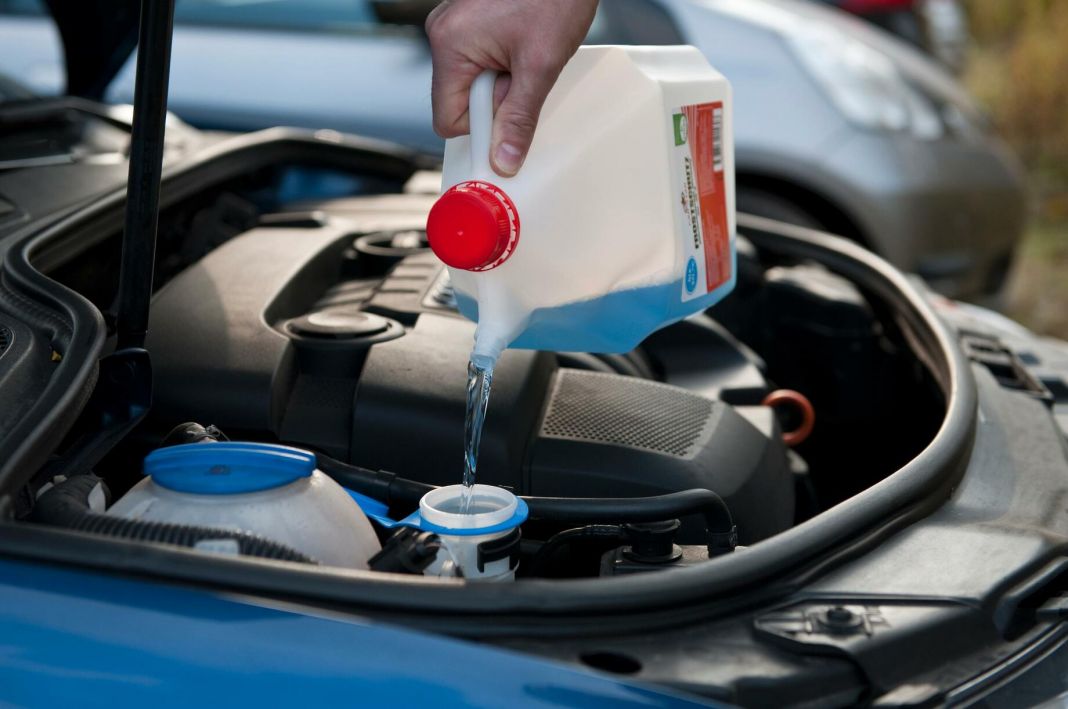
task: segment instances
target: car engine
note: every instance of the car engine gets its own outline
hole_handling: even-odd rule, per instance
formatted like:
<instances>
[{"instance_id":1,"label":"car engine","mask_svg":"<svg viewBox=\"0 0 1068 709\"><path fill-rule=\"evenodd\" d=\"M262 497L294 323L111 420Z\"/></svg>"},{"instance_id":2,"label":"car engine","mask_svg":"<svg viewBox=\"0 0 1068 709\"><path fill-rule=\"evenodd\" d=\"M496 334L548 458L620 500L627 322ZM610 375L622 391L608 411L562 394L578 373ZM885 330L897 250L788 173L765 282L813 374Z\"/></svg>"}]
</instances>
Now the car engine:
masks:
<instances>
[{"instance_id":1,"label":"car engine","mask_svg":"<svg viewBox=\"0 0 1068 709\"><path fill-rule=\"evenodd\" d=\"M851 282L814 263L767 257L741 237L737 291L710 311L665 328L625 355L508 350L498 365L480 456L480 480L531 501L531 517L512 541L520 576L562 577L612 575L685 566L770 537L875 483L921 449L938 425L937 391L924 368L900 354L908 347L903 336ZM146 454L175 441L166 431L197 421L233 441L285 445L317 455L318 468L356 495L403 490L366 504L385 506L375 530L386 549L400 535L390 521L408 516L428 489L460 482L466 369L475 326L457 313L446 270L427 248L423 226L437 186L434 173L417 173L402 193L284 199L277 185L294 182L292 172L236 182L162 212L158 280L146 347L152 355L153 401L148 419L96 468L116 498L140 483ZM94 278L118 245L105 241L50 274L103 305L114 296L113 286ZM696 492L711 495L727 522L717 525L708 500L656 513L653 501Z\"/></svg>"}]
</instances>

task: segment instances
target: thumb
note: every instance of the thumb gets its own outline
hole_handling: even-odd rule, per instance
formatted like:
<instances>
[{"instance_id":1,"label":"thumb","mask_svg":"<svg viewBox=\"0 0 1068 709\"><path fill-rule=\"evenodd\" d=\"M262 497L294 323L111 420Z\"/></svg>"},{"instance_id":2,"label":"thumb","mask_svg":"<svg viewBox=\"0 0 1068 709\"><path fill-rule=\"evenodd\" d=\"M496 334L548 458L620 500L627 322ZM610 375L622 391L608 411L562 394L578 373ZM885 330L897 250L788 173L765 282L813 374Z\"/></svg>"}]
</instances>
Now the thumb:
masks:
<instances>
[{"instance_id":1,"label":"thumb","mask_svg":"<svg viewBox=\"0 0 1068 709\"><path fill-rule=\"evenodd\" d=\"M523 68L513 67L510 84L494 118L491 163L495 172L504 177L514 176L522 165L532 142L542 106L559 73L555 71L529 67Z\"/></svg>"}]
</instances>

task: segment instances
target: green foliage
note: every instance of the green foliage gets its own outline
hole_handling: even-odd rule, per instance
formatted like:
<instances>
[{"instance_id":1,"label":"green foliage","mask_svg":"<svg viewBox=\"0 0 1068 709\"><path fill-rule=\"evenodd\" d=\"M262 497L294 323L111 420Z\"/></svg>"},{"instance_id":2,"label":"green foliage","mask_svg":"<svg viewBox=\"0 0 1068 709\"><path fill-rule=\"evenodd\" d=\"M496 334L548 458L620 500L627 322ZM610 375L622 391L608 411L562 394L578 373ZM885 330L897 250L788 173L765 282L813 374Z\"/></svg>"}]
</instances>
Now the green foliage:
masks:
<instances>
[{"instance_id":1,"label":"green foliage","mask_svg":"<svg viewBox=\"0 0 1068 709\"><path fill-rule=\"evenodd\" d=\"M974 40L965 82L989 112L1002 136L1010 143L1027 167L1036 213L1018 253L1006 295L1008 313L1036 331L1068 339L1068 0L965 0Z\"/></svg>"},{"instance_id":2,"label":"green foliage","mask_svg":"<svg viewBox=\"0 0 1068 709\"><path fill-rule=\"evenodd\" d=\"M966 0L976 44L966 76L967 84L991 114L1000 132L1014 147L1029 169L1042 213L1053 218L1068 219L1068 0Z\"/></svg>"}]
</instances>

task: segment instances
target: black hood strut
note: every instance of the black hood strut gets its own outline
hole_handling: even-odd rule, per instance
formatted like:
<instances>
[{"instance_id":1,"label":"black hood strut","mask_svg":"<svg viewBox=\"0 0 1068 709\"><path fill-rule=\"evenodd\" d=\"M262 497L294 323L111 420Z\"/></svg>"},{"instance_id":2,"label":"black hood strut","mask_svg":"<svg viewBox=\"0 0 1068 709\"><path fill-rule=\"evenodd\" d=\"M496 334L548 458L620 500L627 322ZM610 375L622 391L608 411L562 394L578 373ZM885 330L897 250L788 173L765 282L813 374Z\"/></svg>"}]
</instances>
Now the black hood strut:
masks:
<instances>
[{"instance_id":1,"label":"black hood strut","mask_svg":"<svg viewBox=\"0 0 1068 709\"><path fill-rule=\"evenodd\" d=\"M142 0L136 71L133 118L117 319L118 350L143 347L147 330L152 289L167 106L174 0Z\"/></svg>"},{"instance_id":2,"label":"black hood strut","mask_svg":"<svg viewBox=\"0 0 1068 709\"><path fill-rule=\"evenodd\" d=\"M130 155L117 317L117 344L114 352L100 360L97 384L79 419L72 442L61 457L50 462L36 478L38 484L47 483L59 475L69 476L87 473L148 414L152 400L152 370L148 352L144 348L152 290L163 156L174 0L142 0Z\"/></svg>"}]
</instances>

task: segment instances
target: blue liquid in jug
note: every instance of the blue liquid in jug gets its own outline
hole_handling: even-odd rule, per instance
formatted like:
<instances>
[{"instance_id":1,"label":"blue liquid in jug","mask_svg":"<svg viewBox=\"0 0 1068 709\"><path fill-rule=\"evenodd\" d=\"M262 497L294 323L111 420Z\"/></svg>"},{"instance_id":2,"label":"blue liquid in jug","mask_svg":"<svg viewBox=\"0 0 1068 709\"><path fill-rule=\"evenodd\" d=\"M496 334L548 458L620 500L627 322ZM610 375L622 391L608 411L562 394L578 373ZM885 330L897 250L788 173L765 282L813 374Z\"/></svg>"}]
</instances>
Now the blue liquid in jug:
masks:
<instances>
[{"instance_id":1,"label":"blue liquid in jug","mask_svg":"<svg viewBox=\"0 0 1068 709\"><path fill-rule=\"evenodd\" d=\"M635 348L652 332L712 306L733 289L735 281L733 268L731 279L706 295L684 302L680 300L683 287L681 280L660 285L615 291L599 297L533 311L527 327L509 347L515 348L554 351L608 353L625 353ZM471 320L478 321L478 305L475 300L457 291L457 302L460 312Z\"/></svg>"}]
</instances>

